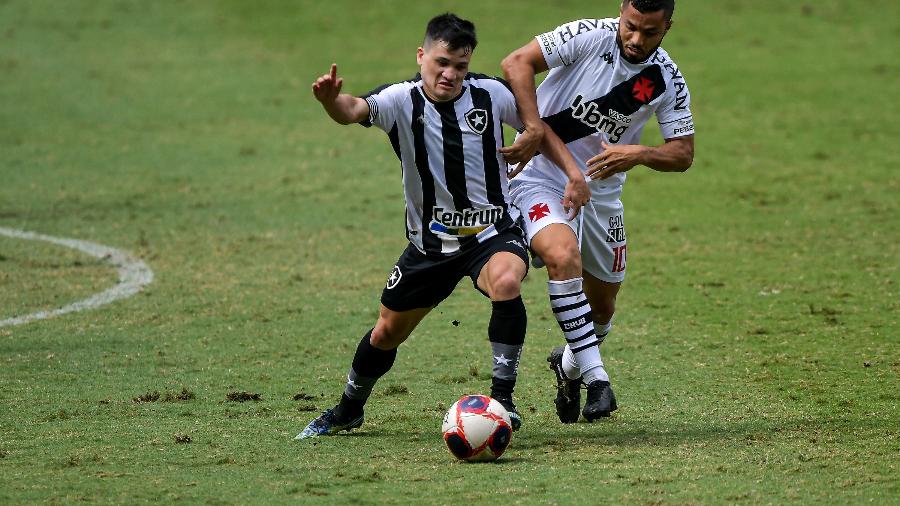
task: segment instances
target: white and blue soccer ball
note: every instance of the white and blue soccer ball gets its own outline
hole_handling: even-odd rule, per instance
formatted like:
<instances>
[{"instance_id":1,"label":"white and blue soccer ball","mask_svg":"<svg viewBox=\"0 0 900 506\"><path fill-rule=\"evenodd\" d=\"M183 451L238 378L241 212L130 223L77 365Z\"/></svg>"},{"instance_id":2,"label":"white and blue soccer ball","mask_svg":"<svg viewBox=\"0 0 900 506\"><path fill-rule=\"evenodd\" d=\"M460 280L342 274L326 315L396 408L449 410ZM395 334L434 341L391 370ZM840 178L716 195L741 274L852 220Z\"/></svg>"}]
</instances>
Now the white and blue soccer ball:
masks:
<instances>
[{"instance_id":1,"label":"white and blue soccer ball","mask_svg":"<svg viewBox=\"0 0 900 506\"><path fill-rule=\"evenodd\" d=\"M451 454L460 460L473 461L493 461L502 455L510 443L512 432L509 413L499 402L485 395L465 395L451 406L444 417L442 426L443 438Z\"/></svg>"}]
</instances>

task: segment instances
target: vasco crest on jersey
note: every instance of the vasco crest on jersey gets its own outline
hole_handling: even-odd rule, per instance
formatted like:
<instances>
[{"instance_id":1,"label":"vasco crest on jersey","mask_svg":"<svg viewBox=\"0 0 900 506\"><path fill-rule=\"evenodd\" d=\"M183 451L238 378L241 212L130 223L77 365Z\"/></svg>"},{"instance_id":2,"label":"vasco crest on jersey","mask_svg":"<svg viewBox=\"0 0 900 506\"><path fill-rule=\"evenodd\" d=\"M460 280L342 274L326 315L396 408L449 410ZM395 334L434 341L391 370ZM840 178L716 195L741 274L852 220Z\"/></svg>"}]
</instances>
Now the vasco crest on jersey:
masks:
<instances>
[{"instance_id":1,"label":"vasco crest on jersey","mask_svg":"<svg viewBox=\"0 0 900 506\"><path fill-rule=\"evenodd\" d=\"M474 108L465 113L465 119L467 124L472 131L478 135L482 135L486 129L488 121L488 112L484 109Z\"/></svg>"}]
</instances>

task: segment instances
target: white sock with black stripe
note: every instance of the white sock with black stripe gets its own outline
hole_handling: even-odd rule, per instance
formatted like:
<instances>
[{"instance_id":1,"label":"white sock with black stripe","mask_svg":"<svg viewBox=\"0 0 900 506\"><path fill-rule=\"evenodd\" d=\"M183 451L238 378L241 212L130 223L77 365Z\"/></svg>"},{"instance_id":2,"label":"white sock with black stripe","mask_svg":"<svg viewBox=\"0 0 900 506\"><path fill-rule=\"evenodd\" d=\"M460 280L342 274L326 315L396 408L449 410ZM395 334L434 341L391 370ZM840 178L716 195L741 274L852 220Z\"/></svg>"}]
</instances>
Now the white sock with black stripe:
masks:
<instances>
[{"instance_id":1,"label":"white sock with black stripe","mask_svg":"<svg viewBox=\"0 0 900 506\"><path fill-rule=\"evenodd\" d=\"M574 378L581 376L580 368L571 349L567 345L563 352L562 361L563 370L567 377ZM611 321L598 330L595 329L598 341L598 348L610 331L612 326ZM598 371L598 377L595 379L600 379L606 381L610 381L604 367ZM602 365L602 356L601 363Z\"/></svg>"},{"instance_id":2,"label":"white sock with black stripe","mask_svg":"<svg viewBox=\"0 0 900 506\"><path fill-rule=\"evenodd\" d=\"M582 277L562 281L548 280L548 290L552 309L567 342L563 358L564 371L571 380L581 376L586 384L596 380L610 381L604 368L594 328L590 306L582 288ZM577 367L569 368L573 361Z\"/></svg>"}]
</instances>

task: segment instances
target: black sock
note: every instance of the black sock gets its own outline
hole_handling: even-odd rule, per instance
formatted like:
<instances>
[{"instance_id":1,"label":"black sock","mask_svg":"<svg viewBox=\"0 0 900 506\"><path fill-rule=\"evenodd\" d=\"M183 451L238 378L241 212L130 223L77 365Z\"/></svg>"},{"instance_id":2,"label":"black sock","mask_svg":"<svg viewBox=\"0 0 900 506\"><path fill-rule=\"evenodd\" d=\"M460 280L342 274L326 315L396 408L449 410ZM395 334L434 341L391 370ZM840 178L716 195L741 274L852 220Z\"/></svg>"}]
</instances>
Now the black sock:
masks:
<instances>
[{"instance_id":1,"label":"black sock","mask_svg":"<svg viewBox=\"0 0 900 506\"><path fill-rule=\"evenodd\" d=\"M490 397L497 399L511 399L515 385L515 381L505 380L493 376L492 381L491 392Z\"/></svg>"},{"instance_id":2,"label":"black sock","mask_svg":"<svg viewBox=\"0 0 900 506\"><path fill-rule=\"evenodd\" d=\"M489 325L488 332L492 350L492 397L511 398L516 381L519 361L524 343L527 324L526 310L521 297L506 301L492 302L493 309Z\"/></svg>"},{"instance_id":3,"label":"black sock","mask_svg":"<svg viewBox=\"0 0 900 506\"><path fill-rule=\"evenodd\" d=\"M360 414L377 380L390 370L395 360L397 353L397 349L387 350L378 349L370 344L371 329L359 342L348 376L347 382L339 404L336 409L336 414L341 418L354 417Z\"/></svg>"}]
</instances>

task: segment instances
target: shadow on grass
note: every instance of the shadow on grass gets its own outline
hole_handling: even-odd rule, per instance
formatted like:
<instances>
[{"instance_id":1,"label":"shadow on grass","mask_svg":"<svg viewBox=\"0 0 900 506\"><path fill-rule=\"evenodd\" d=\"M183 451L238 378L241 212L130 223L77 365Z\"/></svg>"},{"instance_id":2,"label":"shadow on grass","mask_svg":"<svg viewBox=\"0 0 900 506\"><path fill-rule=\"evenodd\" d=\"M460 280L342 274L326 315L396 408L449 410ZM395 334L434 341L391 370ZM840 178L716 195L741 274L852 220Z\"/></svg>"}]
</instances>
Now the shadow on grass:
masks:
<instances>
[{"instance_id":1,"label":"shadow on grass","mask_svg":"<svg viewBox=\"0 0 900 506\"><path fill-rule=\"evenodd\" d=\"M836 434L868 434L879 435L900 433L889 419L868 417L820 417L764 418L732 421L687 419L682 421L643 419L618 419L614 416L610 419L566 425L557 423L527 426L514 434L509 451L491 465L516 466L529 465L546 460L544 453L564 453L575 448L582 450L609 448L667 448L688 445L713 445L756 444L803 437L830 437ZM378 453L402 445L425 445L431 448L438 448L441 442L439 433L412 426L392 428L382 425L299 442L313 447L323 442L326 448L347 446ZM437 452L434 457L443 460L443 452Z\"/></svg>"},{"instance_id":2,"label":"shadow on grass","mask_svg":"<svg viewBox=\"0 0 900 506\"><path fill-rule=\"evenodd\" d=\"M851 433L855 431L889 432L896 434L897 430L886 430L891 424L890 420L874 418L823 417L813 418L760 419L729 422L719 421L712 423L692 420L678 423L670 421L638 420L619 421L614 418L589 423L583 422L566 426L561 425L553 428L552 432L522 431L514 441L515 448L534 449L548 447L563 450L573 445L638 446L674 446L683 444L745 441L764 441L778 439L780 434L814 434L822 432Z\"/></svg>"}]
</instances>

